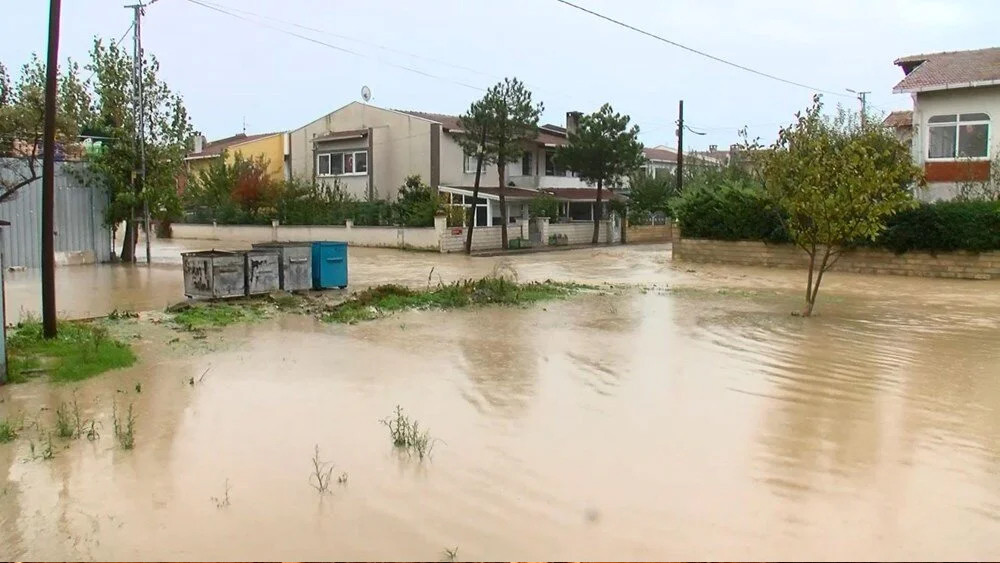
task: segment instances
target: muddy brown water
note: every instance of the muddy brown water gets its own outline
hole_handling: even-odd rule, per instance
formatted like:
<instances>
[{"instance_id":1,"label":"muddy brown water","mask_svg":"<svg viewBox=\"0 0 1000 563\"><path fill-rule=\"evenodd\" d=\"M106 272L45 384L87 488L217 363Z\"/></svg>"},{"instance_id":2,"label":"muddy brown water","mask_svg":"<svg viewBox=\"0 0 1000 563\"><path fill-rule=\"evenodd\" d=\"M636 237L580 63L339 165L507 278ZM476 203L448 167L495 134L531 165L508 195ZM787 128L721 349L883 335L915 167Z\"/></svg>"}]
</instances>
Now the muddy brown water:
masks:
<instances>
[{"instance_id":1,"label":"muddy brown water","mask_svg":"<svg viewBox=\"0 0 1000 563\"><path fill-rule=\"evenodd\" d=\"M485 560L758 559L996 559L1000 548L1000 284L831 274L815 319L789 316L800 304L801 272L672 264L662 246L518 256L512 261L522 279L568 279L658 284L519 308L411 312L356 326L327 326L297 315L227 329L214 345L198 351L165 343L162 325L136 341L141 364L73 385L25 384L0 388L0 417L21 412L51 428L54 406L75 396L87 416L102 422L99 440L55 441L52 460L30 459L31 428L12 444L0 445L0 557L7 559L390 559L435 559L457 545L459 558ZM444 280L489 272L494 260L352 249L352 281L425 283L431 264ZM174 300L169 287L180 268L164 259L160 273L135 276L148 286L107 291L101 272L78 295L104 294L78 308L102 308ZM431 458L422 462L395 452L380 421L397 403L438 438ZM110 404L133 402L138 416L134 451L115 448ZM349 479L321 496L308 484L314 446ZM230 505L217 507L228 481Z\"/></svg>"}]
</instances>

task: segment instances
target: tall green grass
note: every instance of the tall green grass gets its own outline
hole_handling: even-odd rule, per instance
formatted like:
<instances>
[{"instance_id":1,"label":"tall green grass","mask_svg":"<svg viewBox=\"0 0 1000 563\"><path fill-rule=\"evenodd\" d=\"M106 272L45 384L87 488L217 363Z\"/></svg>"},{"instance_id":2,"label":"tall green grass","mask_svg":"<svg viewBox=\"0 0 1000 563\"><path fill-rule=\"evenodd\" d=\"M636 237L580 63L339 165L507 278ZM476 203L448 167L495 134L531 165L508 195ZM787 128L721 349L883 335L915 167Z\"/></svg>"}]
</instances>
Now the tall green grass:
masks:
<instances>
[{"instance_id":1,"label":"tall green grass","mask_svg":"<svg viewBox=\"0 0 1000 563\"><path fill-rule=\"evenodd\" d=\"M46 373L55 382L79 381L107 371L131 366L135 363L136 357L128 344L112 338L104 327L89 322L60 322L57 337L49 340L43 337L42 324L35 320L30 319L19 324L8 333L9 374L10 382L17 383L26 381L34 374Z\"/></svg>"}]
</instances>

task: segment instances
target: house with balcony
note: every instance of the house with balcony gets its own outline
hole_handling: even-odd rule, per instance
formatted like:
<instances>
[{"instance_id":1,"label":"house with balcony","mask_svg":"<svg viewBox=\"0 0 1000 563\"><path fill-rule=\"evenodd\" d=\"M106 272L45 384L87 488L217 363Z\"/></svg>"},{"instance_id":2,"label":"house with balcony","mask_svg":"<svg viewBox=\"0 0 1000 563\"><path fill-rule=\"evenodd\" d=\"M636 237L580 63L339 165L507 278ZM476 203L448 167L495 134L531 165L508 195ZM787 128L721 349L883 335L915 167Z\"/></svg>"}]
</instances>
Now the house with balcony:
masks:
<instances>
[{"instance_id":1,"label":"house with balcony","mask_svg":"<svg viewBox=\"0 0 1000 563\"><path fill-rule=\"evenodd\" d=\"M962 183L989 180L991 163L1000 152L1000 137L992 132L992 117L1000 117L1000 47L975 50L934 53L902 57L893 62L903 70L905 76L893 89L893 93L909 93L912 98L913 108L910 120L912 154L915 163L923 169L928 189L918 191L918 197L928 200L955 198Z\"/></svg>"},{"instance_id":2,"label":"house with balcony","mask_svg":"<svg viewBox=\"0 0 1000 563\"><path fill-rule=\"evenodd\" d=\"M500 225L502 215L499 203L500 189L496 165L485 165L481 175L479 199L472 199L477 157L465 153L457 140L464 134L458 116L418 111L388 109L357 102L353 102L289 133L291 175L321 184L338 185L349 194L360 199L393 199L407 176L416 174L447 197L450 205L476 208L476 226ZM509 224L517 224L529 220L529 202L544 191L560 201L560 213L563 220L593 220L596 189L558 166L554 158L556 149L568 143L568 131L575 127L581 114L569 111L566 126L542 125L534 138L524 144L522 158L506 166L504 193ZM613 196L609 190L604 190L604 200Z\"/></svg>"}]
</instances>

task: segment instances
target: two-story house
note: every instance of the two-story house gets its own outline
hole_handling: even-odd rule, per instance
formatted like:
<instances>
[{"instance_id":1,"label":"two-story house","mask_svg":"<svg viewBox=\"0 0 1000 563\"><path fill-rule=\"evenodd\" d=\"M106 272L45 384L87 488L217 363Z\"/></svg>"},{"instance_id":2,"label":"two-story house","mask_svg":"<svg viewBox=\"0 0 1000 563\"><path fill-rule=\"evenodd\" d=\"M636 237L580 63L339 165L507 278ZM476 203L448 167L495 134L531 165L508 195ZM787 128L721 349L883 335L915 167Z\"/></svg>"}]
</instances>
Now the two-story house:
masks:
<instances>
[{"instance_id":1,"label":"two-story house","mask_svg":"<svg viewBox=\"0 0 1000 563\"><path fill-rule=\"evenodd\" d=\"M457 139L463 133L458 116L424 112L387 109L358 102L353 102L289 133L292 176L329 184L336 182L352 196L364 199L393 199L407 176L418 174L426 182L448 196L451 205L468 207L476 205L476 226L497 225L501 219L497 170L495 165L485 166L481 176L479 201L472 201L476 164L475 156L465 154ZM506 165L504 194L510 223L516 223L529 217L528 203L544 190L561 202L560 211L569 220L590 220L593 216L596 190L556 164L554 158L557 147L568 143L568 129L575 127L580 113L569 112L566 126L542 125L534 139L526 143L520 160ZM605 199L612 195L606 190Z\"/></svg>"},{"instance_id":2,"label":"two-story house","mask_svg":"<svg viewBox=\"0 0 1000 563\"><path fill-rule=\"evenodd\" d=\"M913 100L912 127L912 150L914 162L923 169L929 189L918 192L919 197L930 200L954 198L963 182L983 181L989 179L991 162L1000 152L1000 136L992 134L992 119L1000 116L1000 47L979 50L946 52L909 56L896 59L895 64L901 67L906 76L893 89L893 93L910 93Z\"/></svg>"}]
</instances>

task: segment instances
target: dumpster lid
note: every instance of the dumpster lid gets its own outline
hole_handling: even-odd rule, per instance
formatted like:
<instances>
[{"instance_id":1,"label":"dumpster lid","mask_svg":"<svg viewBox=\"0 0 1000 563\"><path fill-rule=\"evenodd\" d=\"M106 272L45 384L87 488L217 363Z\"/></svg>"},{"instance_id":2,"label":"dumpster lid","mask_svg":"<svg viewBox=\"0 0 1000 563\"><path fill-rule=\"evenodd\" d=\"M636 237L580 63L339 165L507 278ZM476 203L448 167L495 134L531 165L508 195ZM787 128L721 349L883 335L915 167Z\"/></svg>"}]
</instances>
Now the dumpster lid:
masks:
<instances>
[{"instance_id":1,"label":"dumpster lid","mask_svg":"<svg viewBox=\"0 0 1000 563\"><path fill-rule=\"evenodd\" d=\"M315 241L311 244L317 245L326 246L347 246L348 243L345 241Z\"/></svg>"},{"instance_id":2,"label":"dumpster lid","mask_svg":"<svg viewBox=\"0 0 1000 563\"><path fill-rule=\"evenodd\" d=\"M182 258L189 256L194 257L221 257L236 256L238 253L231 251L223 251L214 249L212 250L194 251L181 253Z\"/></svg>"}]
</instances>

